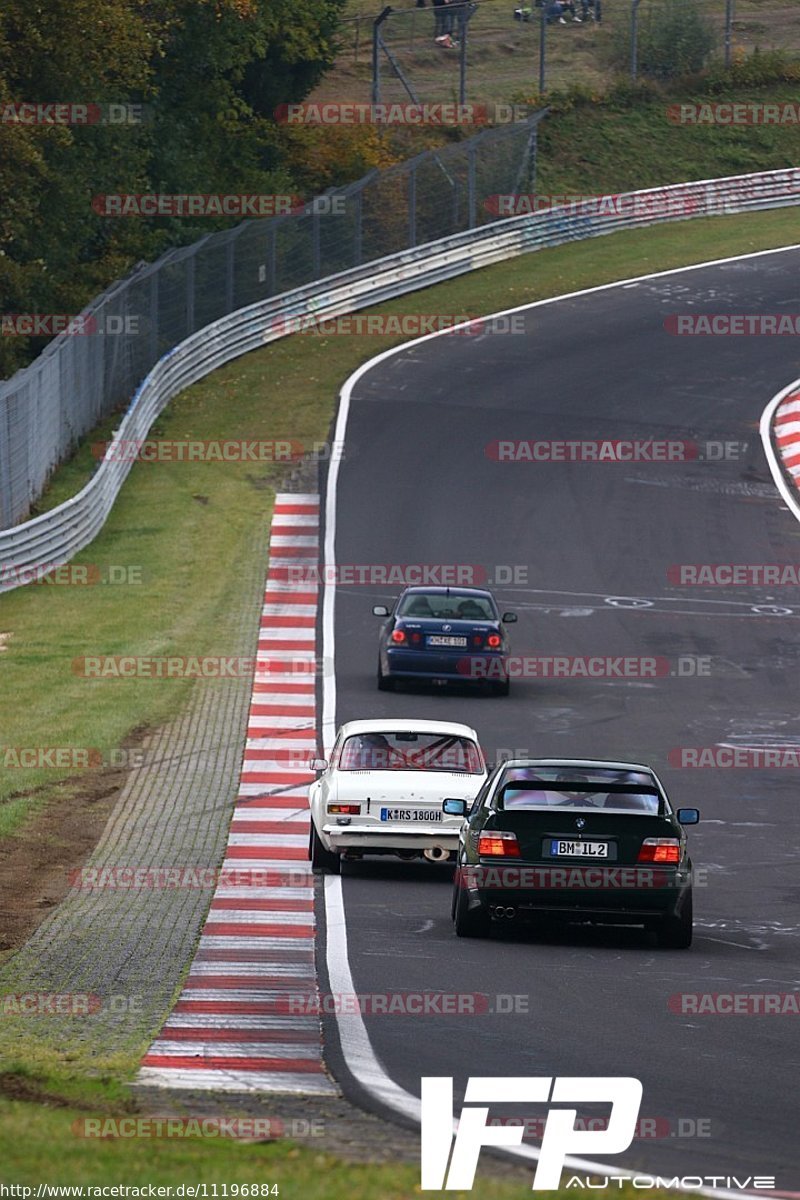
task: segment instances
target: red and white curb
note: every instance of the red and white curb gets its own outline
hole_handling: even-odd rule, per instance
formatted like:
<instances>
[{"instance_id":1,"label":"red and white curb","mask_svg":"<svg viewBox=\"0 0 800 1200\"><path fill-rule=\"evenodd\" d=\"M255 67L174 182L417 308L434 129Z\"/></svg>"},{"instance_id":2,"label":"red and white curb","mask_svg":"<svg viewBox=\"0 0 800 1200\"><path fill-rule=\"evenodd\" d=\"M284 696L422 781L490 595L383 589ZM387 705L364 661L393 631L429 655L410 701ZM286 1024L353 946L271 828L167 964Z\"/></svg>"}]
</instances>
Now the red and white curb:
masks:
<instances>
[{"instance_id":1,"label":"red and white curb","mask_svg":"<svg viewBox=\"0 0 800 1200\"><path fill-rule=\"evenodd\" d=\"M774 414L773 421L774 436L784 467L793 480L795 487L800 487L800 388L795 388L781 400Z\"/></svg>"},{"instance_id":2,"label":"red and white curb","mask_svg":"<svg viewBox=\"0 0 800 1200\"><path fill-rule=\"evenodd\" d=\"M249 1091L336 1095L339 1091L323 1070L314 951L315 922L313 880L308 859L309 816L306 793L313 777L304 762L316 749L315 683L317 583L297 582L297 565L316 571L319 549L319 497L311 494L281 494L276 497L270 540L270 557L241 780L222 872L192 966L173 1012L141 1063L138 1084L221 1091Z\"/></svg>"}]
</instances>

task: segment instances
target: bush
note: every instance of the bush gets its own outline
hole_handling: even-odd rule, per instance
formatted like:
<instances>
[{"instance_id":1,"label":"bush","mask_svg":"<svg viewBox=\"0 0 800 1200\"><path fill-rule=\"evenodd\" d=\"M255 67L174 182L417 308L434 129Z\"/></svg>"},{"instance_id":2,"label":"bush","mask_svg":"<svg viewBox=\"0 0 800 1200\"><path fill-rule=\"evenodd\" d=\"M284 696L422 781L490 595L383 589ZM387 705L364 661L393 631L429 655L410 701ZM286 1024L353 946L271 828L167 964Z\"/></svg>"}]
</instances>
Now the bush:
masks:
<instances>
[{"instance_id":1,"label":"bush","mask_svg":"<svg viewBox=\"0 0 800 1200\"><path fill-rule=\"evenodd\" d=\"M703 10L694 0L643 0L638 12L638 73L659 80L670 80L700 72L715 47L716 39L714 30ZM631 31L629 22L619 33L614 55L617 65L623 69L631 62Z\"/></svg>"}]
</instances>

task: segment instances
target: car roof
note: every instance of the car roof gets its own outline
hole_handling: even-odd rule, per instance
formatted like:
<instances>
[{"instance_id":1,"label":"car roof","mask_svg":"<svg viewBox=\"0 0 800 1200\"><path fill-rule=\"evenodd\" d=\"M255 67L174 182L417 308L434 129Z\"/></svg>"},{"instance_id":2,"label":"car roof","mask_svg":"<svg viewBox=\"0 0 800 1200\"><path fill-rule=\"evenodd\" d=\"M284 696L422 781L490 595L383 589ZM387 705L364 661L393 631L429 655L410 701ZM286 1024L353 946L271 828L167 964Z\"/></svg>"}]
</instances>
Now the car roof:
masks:
<instances>
[{"instance_id":1,"label":"car roof","mask_svg":"<svg viewBox=\"0 0 800 1200\"><path fill-rule=\"evenodd\" d=\"M655 776L655 770L646 764L597 759L553 758L541 758L522 757L505 760L497 767L530 767L551 766L588 769L595 768L628 771L641 771Z\"/></svg>"},{"instance_id":2,"label":"car roof","mask_svg":"<svg viewBox=\"0 0 800 1200\"><path fill-rule=\"evenodd\" d=\"M414 585L404 589L402 595L420 593L431 595L447 595L471 597L476 596L494 598L492 593L489 589L458 587L447 587L439 585L434 586Z\"/></svg>"},{"instance_id":3,"label":"car roof","mask_svg":"<svg viewBox=\"0 0 800 1200\"><path fill-rule=\"evenodd\" d=\"M349 736L364 732L417 732L451 734L468 737L479 742L476 731L465 724L441 721L404 719L376 719L355 720L343 724L338 731L340 735Z\"/></svg>"}]
</instances>

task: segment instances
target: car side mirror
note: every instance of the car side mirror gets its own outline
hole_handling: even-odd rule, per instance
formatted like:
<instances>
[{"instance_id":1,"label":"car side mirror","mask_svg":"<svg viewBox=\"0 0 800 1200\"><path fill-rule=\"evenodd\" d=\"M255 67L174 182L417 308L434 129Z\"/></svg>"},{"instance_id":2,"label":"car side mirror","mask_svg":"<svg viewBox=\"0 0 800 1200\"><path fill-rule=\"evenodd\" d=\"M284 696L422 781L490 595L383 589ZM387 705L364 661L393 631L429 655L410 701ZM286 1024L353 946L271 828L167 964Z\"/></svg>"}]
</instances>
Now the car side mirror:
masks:
<instances>
[{"instance_id":1,"label":"car side mirror","mask_svg":"<svg viewBox=\"0 0 800 1200\"><path fill-rule=\"evenodd\" d=\"M677 819L681 825L693 825L698 823L700 819L700 814L698 809L694 808L681 808L677 810Z\"/></svg>"},{"instance_id":2,"label":"car side mirror","mask_svg":"<svg viewBox=\"0 0 800 1200\"><path fill-rule=\"evenodd\" d=\"M508 624L517 622L518 618L517 614L514 612L506 612L502 614L502 619L503 623Z\"/></svg>"},{"instance_id":3,"label":"car side mirror","mask_svg":"<svg viewBox=\"0 0 800 1200\"><path fill-rule=\"evenodd\" d=\"M310 769L316 772L321 772L327 770L329 763L325 758L311 758L308 764Z\"/></svg>"},{"instance_id":4,"label":"car side mirror","mask_svg":"<svg viewBox=\"0 0 800 1200\"><path fill-rule=\"evenodd\" d=\"M442 807L444 813L448 815L459 816L465 816L467 811L467 801L459 798L447 798L443 800Z\"/></svg>"},{"instance_id":5,"label":"car side mirror","mask_svg":"<svg viewBox=\"0 0 800 1200\"><path fill-rule=\"evenodd\" d=\"M373 615L384 617L389 617L389 610L386 606L382 605L375 605L372 609Z\"/></svg>"}]
</instances>

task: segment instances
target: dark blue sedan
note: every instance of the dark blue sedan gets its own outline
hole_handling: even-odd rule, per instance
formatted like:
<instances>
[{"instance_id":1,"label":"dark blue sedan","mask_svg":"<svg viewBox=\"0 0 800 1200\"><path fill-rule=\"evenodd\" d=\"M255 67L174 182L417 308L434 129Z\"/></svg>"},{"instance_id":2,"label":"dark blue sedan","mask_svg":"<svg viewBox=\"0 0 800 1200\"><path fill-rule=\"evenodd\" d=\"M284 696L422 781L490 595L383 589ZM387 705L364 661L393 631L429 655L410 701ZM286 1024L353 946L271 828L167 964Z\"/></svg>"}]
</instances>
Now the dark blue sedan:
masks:
<instances>
[{"instance_id":1,"label":"dark blue sedan","mask_svg":"<svg viewBox=\"0 0 800 1200\"><path fill-rule=\"evenodd\" d=\"M511 611L500 614L492 593L485 589L417 586L405 589L391 610L382 605L374 606L373 614L387 618L381 630L377 674L378 689L391 690L397 680L468 683L479 684L497 694L507 695L510 689L507 663L509 650L505 624L517 621L517 615Z\"/></svg>"}]
</instances>

